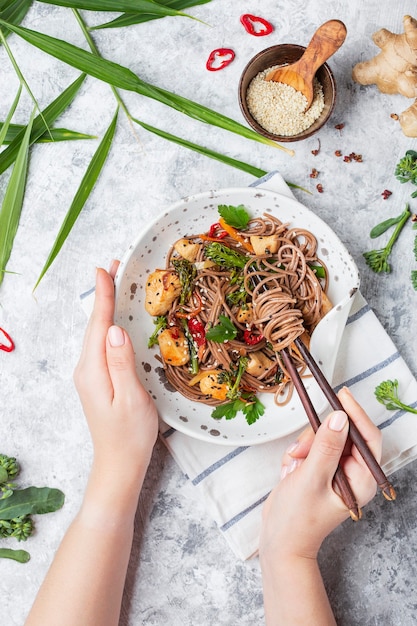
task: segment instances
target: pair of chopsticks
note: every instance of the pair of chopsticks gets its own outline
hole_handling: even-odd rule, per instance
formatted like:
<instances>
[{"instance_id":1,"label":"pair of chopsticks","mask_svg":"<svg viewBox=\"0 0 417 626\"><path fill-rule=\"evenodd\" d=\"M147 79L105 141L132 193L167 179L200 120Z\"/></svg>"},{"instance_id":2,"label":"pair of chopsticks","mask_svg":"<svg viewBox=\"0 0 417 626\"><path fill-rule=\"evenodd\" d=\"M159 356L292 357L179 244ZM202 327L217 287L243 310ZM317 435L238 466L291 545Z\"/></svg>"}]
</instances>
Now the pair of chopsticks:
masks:
<instances>
[{"instance_id":1,"label":"pair of chopsticks","mask_svg":"<svg viewBox=\"0 0 417 626\"><path fill-rule=\"evenodd\" d=\"M391 501L396 499L396 493L354 422L349 418L349 436L351 441L356 447L386 499ZM294 363L287 348L280 350L282 360L289 373L314 432L316 432L321 424L320 420ZM337 396L303 341L298 337L294 342L310 371L320 387L333 410L340 410L346 412ZM362 515L359 505L342 468L338 466L334 479L342 498L350 513L352 519L356 521L360 519ZM253 274L251 278L254 284L261 282L259 275ZM267 290L267 286L263 284L262 289ZM254 271L249 267L249 271Z\"/></svg>"},{"instance_id":2,"label":"pair of chopsticks","mask_svg":"<svg viewBox=\"0 0 417 626\"><path fill-rule=\"evenodd\" d=\"M396 492L381 468L355 424L349 417L349 435L351 442L355 445L386 499L391 501L396 499ZM293 362L286 347L280 353L283 361L290 375L314 432L316 432L321 423L298 371ZM339 410L346 411L306 346L301 339L297 338L294 342L310 371L320 387L333 410ZM362 515L354 494L342 469L338 466L334 479L342 498L348 509L353 520L358 521Z\"/></svg>"}]
</instances>

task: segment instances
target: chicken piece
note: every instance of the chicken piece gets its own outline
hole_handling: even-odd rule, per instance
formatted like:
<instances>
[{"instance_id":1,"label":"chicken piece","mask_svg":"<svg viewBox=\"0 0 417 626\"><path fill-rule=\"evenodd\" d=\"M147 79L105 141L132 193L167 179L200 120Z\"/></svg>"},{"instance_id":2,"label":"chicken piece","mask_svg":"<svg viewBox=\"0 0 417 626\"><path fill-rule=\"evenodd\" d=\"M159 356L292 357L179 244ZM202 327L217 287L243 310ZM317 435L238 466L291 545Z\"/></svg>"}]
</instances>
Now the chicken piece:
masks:
<instances>
[{"instance_id":1,"label":"chicken piece","mask_svg":"<svg viewBox=\"0 0 417 626\"><path fill-rule=\"evenodd\" d=\"M186 364L190 361L190 356L188 347L188 343L184 333L177 327L170 327L161 332L158 337L158 341L161 355L165 362L173 366L181 366Z\"/></svg>"},{"instance_id":2,"label":"chicken piece","mask_svg":"<svg viewBox=\"0 0 417 626\"><path fill-rule=\"evenodd\" d=\"M196 260L199 251L201 247L201 244L193 242L194 241L184 238L179 240L174 244L174 248L179 255L192 263Z\"/></svg>"},{"instance_id":3,"label":"chicken piece","mask_svg":"<svg viewBox=\"0 0 417 626\"><path fill-rule=\"evenodd\" d=\"M218 377L222 372L222 370L213 370L205 376L201 378L200 383L200 389L203 394L210 396L216 399L223 401L227 399L227 393L229 390L229 385L226 383L218 383Z\"/></svg>"},{"instance_id":4,"label":"chicken piece","mask_svg":"<svg viewBox=\"0 0 417 626\"><path fill-rule=\"evenodd\" d=\"M252 303L248 303L241 306L236 316L237 321L240 323L250 324L252 322L253 318L253 307Z\"/></svg>"},{"instance_id":5,"label":"chicken piece","mask_svg":"<svg viewBox=\"0 0 417 626\"><path fill-rule=\"evenodd\" d=\"M145 308L148 313L153 316L158 316L167 313L175 299L181 294L182 288L179 278L175 271L171 270L157 270L149 275L146 285L145 296Z\"/></svg>"},{"instance_id":6,"label":"chicken piece","mask_svg":"<svg viewBox=\"0 0 417 626\"><path fill-rule=\"evenodd\" d=\"M325 292L323 290L322 295L321 316L322 317L324 317L333 307L333 306L330 300Z\"/></svg>"},{"instance_id":7,"label":"chicken piece","mask_svg":"<svg viewBox=\"0 0 417 626\"><path fill-rule=\"evenodd\" d=\"M253 376L258 377L266 372L275 365L274 361L273 361L261 351L251 352L248 356L250 359L245 371L249 374Z\"/></svg>"},{"instance_id":8,"label":"chicken piece","mask_svg":"<svg viewBox=\"0 0 417 626\"><path fill-rule=\"evenodd\" d=\"M260 236L256 236L254 235L250 237L250 241L256 255L274 254L278 251L279 247L279 239L278 235Z\"/></svg>"}]
</instances>

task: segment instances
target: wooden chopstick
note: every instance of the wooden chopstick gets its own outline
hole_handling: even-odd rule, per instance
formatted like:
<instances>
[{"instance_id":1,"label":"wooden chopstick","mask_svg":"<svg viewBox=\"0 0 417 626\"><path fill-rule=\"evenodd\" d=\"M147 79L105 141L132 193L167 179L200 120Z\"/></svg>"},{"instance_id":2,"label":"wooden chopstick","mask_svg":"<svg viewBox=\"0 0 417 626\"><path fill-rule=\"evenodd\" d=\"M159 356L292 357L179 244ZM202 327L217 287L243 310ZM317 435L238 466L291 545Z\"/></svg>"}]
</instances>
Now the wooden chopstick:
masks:
<instances>
[{"instance_id":1,"label":"wooden chopstick","mask_svg":"<svg viewBox=\"0 0 417 626\"><path fill-rule=\"evenodd\" d=\"M386 499L391 501L396 499L396 494L395 490L372 453L354 422L349 417L349 436L352 442L356 447L364 460ZM325 377L306 346L299 337L294 342L301 354L310 371L316 380L333 410L340 410L345 411L339 399Z\"/></svg>"},{"instance_id":2,"label":"wooden chopstick","mask_svg":"<svg viewBox=\"0 0 417 626\"><path fill-rule=\"evenodd\" d=\"M321 422L313 405L299 373L288 351L285 347L280 353L282 360L290 375L293 383L297 391L314 432L317 432ZM341 467L338 465L334 478L336 484L340 492L341 497L349 511L351 517L354 521L358 521L362 517L362 513L357 503L355 496L345 475Z\"/></svg>"}]
</instances>

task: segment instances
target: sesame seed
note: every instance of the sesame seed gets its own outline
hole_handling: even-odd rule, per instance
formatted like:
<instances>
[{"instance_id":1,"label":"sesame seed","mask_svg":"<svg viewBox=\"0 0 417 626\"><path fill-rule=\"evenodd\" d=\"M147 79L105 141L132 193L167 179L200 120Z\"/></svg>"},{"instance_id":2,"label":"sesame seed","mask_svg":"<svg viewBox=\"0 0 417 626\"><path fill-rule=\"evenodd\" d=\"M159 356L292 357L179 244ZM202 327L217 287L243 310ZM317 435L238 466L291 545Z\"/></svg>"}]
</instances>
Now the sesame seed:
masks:
<instances>
[{"instance_id":1,"label":"sesame seed","mask_svg":"<svg viewBox=\"0 0 417 626\"><path fill-rule=\"evenodd\" d=\"M257 74L248 87L246 98L249 111L261 126L270 133L283 136L292 136L300 133L310 127L319 117L324 107L324 96L322 87L318 80L314 77L314 96L312 104L305 112L307 101L304 95L290 86L283 83L265 80L267 72L280 66L275 66Z\"/></svg>"}]
</instances>

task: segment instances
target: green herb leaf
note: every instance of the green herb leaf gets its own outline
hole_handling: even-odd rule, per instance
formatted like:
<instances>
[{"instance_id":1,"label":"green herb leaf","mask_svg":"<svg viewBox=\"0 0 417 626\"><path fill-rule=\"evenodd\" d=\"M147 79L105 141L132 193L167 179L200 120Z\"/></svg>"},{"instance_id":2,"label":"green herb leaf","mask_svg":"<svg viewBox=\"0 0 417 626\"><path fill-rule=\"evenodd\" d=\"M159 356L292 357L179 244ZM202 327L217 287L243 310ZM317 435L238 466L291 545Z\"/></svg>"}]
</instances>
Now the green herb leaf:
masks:
<instances>
[{"instance_id":1,"label":"green herb leaf","mask_svg":"<svg viewBox=\"0 0 417 626\"><path fill-rule=\"evenodd\" d=\"M0 212L0 285L4 277L4 272L10 256L20 219L22 208L28 168L28 162L29 140L33 122L34 112L33 112L21 143L20 147L12 173L10 177Z\"/></svg>"},{"instance_id":2,"label":"green herb leaf","mask_svg":"<svg viewBox=\"0 0 417 626\"><path fill-rule=\"evenodd\" d=\"M62 507L64 502L64 494L58 489L44 487L40 488L31 486L25 489L15 490L11 496L4 500L0 500L0 520L10 520L23 515L38 514L44 514L56 511Z\"/></svg>"},{"instance_id":3,"label":"green herb leaf","mask_svg":"<svg viewBox=\"0 0 417 626\"><path fill-rule=\"evenodd\" d=\"M218 343L223 343L226 341L231 340L235 338L238 332L232 322L225 315L219 315L219 324L209 329L206 333L206 338L211 341Z\"/></svg>"},{"instance_id":4,"label":"green herb leaf","mask_svg":"<svg viewBox=\"0 0 417 626\"><path fill-rule=\"evenodd\" d=\"M132 13L126 13L111 21L97 26L90 27L90 30L109 28L113 28L124 27L145 22L151 20L161 18L165 16L148 13ZM212 0L159 0L158 4L166 6L179 11L183 9L198 5L205 4Z\"/></svg>"},{"instance_id":5,"label":"green herb leaf","mask_svg":"<svg viewBox=\"0 0 417 626\"><path fill-rule=\"evenodd\" d=\"M52 124L71 103L78 92L86 76L84 74L79 77L66 89L49 105L43 110L42 115L36 116L33 122L30 138L30 146L47 131L44 120L45 120L48 126ZM16 159L18 153L26 130L26 126L16 136L10 144L0 155L0 174L4 172Z\"/></svg>"},{"instance_id":6,"label":"green herb leaf","mask_svg":"<svg viewBox=\"0 0 417 626\"><path fill-rule=\"evenodd\" d=\"M21 563L27 563L30 559L30 555L28 551L22 550L17 550L5 548L0 548L0 558L6 558L14 560Z\"/></svg>"},{"instance_id":7,"label":"green herb leaf","mask_svg":"<svg viewBox=\"0 0 417 626\"><path fill-rule=\"evenodd\" d=\"M247 423L250 425L254 423L264 414L265 410L264 406L256 396L254 396L253 401L249 401L245 403L245 405L242 409L246 419Z\"/></svg>"},{"instance_id":8,"label":"green herb leaf","mask_svg":"<svg viewBox=\"0 0 417 626\"><path fill-rule=\"evenodd\" d=\"M92 190L101 172L111 146L116 126L118 114L118 108L100 144L91 161L76 193L48 257L34 287L34 291L38 285L58 254L68 236Z\"/></svg>"},{"instance_id":9,"label":"green herb leaf","mask_svg":"<svg viewBox=\"0 0 417 626\"><path fill-rule=\"evenodd\" d=\"M239 398L237 400L217 406L212 412L211 415L214 419L222 419L223 417L227 420L234 419L241 408L242 402Z\"/></svg>"},{"instance_id":10,"label":"green herb leaf","mask_svg":"<svg viewBox=\"0 0 417 626\"><path fill-rule=\"evenodd\" d=\"M218 211L220 215L225 221L229 225L237 229L241 230L245 230L251 218L244 205L233 206L231 205L218 205Z\"/></svg>"},{"instance_id":11,"label":"green herb leaf","mask_svg":"<svg viewBox=\"0 0 417 626\"><path fill-rule=\"evenodd\" d=\"M289 154L294 155L293 151L259 134L236 121L193 101L152 85L142 80L127 68L63 41L38 32L21 27L15 26L0 20L0 24L4 25L30 43L66 63L118 88L135 92L158 101L202 122L219 127L249 139L283 150Z\"/></svg>"},{"instance_id":12,"label":"green herb leaf","mask_svg":"<svg viewBox=\"0 0 417 626\"><path fill-rule=\"evenodd\" d=\"M153 320L155 327L154 331L150 337L149 338L147 346L149 348L151 348L158 343L158 336L159 332L167 327L167 321L165 316L158 316L157 318Z\"/></svg>"}]
</instances>

